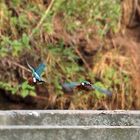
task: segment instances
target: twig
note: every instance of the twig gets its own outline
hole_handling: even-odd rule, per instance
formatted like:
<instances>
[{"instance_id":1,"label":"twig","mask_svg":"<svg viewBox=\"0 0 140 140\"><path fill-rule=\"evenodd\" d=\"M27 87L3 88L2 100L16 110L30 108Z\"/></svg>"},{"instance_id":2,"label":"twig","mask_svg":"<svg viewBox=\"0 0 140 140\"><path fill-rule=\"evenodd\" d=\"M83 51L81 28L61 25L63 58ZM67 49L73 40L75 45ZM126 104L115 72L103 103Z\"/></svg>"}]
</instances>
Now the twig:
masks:
<instances>
[{"instance_id":1,"label":"twig","mask_svg":"<svg viewBox=\"0 0 140 140\"><path fill-rule=\"evenodd\" d=\"M117 48L113 38L111 38L111 40L112 46L116 49Z\"/></svg>"},{"instance_id":2,"label":"twig","mask_svg":"<svg viewBox=\"0 0 140 140\"><path fill-rule=\"evenodd\" d=\"M29 72L31 71L22 65L16 62L14 62L9 60L7 61L11 63L16 66L17 66L22 69Z\"/></svg>"},{"instance_id":3,"label":"twig","mask_svg":"<svg viewBox=\"0 0 140 140\"><path fill-rule=\"evenodd\" d=\"M41 96L35 95L37 96L32 96L33 98L39 100L43 100L47 101L49 99L47 97Z\"/></svg>"},{"instance_id":4,"label":"twig","mask_svg":"<svg viewBox=\"0 0 140 140\"><path fill-rule=\"evenodd\" d=\"M91 71L91 69L84 58L80 52L77 48L77 47L72 46L77 44L75 43L74 39L72 42L74 43L71 43L71 45L75 51L81 59L88 70L89 71Z\"/></svg>"},{"instance_id":5,"label":"twig","mask_svg":"<svg viewBox=\"0 0 140 140\"><path fill-rule=\"evenodd\" d=\"M84 58L83 57L80 52L77 48L78 47L72 47L76 50L75 51L79 56L85 65L88 70L90 71L91 69Z\"/></svg>"},{"instance_id":6,"label":"twig","mask_svg":"<svg viewBox=\"0 0 140 140\"><path fill-rule=\"evenodd\" d=\"M50 4L46 10L44 14L35 28L34 28L29 37L31 39L34 34L39 28L40 27L47 16L54 2L54 0L51 0Z\"/></svg>"}]
</instances>

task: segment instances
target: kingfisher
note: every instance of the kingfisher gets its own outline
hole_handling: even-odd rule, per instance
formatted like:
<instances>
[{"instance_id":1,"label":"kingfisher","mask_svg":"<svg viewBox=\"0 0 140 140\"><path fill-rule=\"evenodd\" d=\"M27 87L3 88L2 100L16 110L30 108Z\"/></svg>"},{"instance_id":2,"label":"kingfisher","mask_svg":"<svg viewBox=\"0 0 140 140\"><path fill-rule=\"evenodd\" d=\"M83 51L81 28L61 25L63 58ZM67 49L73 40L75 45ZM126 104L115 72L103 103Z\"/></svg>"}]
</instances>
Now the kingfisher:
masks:
<instances>
[{"instance_id":1,"label":"kingfisher","mask_svg":"<svg viewBox=\"0 0 140 140\"><path fill-rule=\"evenodd\" d=\"M44 63L38 64L40 65L36 68L34 68L28 63L27 59L26 61L27 65L32 73L32 79L29 79L34 83L38 83L36 82L41 83L46 82L42 79L41 75L43 72L45 68L45 64Z\"/></svg>"},{"instance_id":2,"label":"kingfisher","mask_svg":"<svg viewBox=\"0 0 140 140\"><path fill-rule=\"evenodd\" d=\"M83 90L87 91L96 90L104 94L111 96L112 94L109 90L101 88L95 85L93 85L88 81L84 81L82 82L74 82L66 83L62 84L62 88L65 93L73 93L73 89Z\"/></svg>"}]
</instances>

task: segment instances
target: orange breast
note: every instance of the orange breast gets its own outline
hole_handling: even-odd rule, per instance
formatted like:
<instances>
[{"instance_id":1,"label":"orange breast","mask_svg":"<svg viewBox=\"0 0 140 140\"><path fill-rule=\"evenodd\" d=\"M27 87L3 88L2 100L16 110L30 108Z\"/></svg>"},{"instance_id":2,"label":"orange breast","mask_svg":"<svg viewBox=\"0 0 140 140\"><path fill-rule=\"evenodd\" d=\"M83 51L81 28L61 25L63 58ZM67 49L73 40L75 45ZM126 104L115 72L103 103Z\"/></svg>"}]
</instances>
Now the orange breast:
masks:
<instances>
[{"instance_id":1,"label":"orange breast","mask_svg":"<svg viewBox=\"0 0 140 140\"><path fill-rule=\"evenodd\" d=\"M88 91L92 90L92 87L90 86L84 86L81 85L77 86L78 91L79 90L83 90Z\"/></svg>"},{"instance_id":2,"label":"orange breast","mask_svg":"<svg viewBox=\"0 0 140 140\"><path fill-rule=\"evenodd\" d=\"M30 85L34 85L33 78L31 77L28 78L28 82Z\"/></svg>"}]
</instances>

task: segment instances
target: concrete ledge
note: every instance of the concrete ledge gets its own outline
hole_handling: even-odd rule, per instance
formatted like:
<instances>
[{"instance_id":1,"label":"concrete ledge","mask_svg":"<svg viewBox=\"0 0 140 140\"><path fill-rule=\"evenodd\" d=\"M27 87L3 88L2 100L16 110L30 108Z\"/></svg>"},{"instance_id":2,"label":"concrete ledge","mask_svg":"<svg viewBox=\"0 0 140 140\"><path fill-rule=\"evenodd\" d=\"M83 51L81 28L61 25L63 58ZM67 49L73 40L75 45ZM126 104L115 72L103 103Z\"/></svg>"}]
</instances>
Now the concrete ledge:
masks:
<instances>
[{"instance_id":1,"label":"concrete ledge","mask_svg":"<svg viewBox=\"0 0 140 140\"><path fill-rule=\"evenodd\" d=\"M140 111L91 111L67 110L50 110L42 111L40 110L36 111L24 110L16 111L0 111L0 140L56 140L93 140L91 139L100 140L140 140Z\"/></svg>"},{"instance_id":2,"label":"concrete ledge","mask_svg":"<svg viewBox=\"0 0 140 140\"><path fill-rule=\"evenodd\" d=\"M1 129L0 130L0 140L140 140L140 128L138 127L115 127L98 127L86 127L82 126L78 127L39 127L30 126L32 127L26 126L28 127L23 126L19 127L9 127Z\"/></svg>"},{"instance_id":3,"label":"concrete ledge","mask_svg":"<svg viewBox=\"0 0 140 140\"><path fill-rule=\"evenodd\" d=\"M0 111L0 125L46 125L65 126L77 126L81 125L86 126L100 125L113 126L140 126L140 111L95 111L88 110L90 111L72 110L48 110L44 111L38 110L37 111L23 110L16 111L12 110L14 111Z\"/></svg>"}]
</instances>

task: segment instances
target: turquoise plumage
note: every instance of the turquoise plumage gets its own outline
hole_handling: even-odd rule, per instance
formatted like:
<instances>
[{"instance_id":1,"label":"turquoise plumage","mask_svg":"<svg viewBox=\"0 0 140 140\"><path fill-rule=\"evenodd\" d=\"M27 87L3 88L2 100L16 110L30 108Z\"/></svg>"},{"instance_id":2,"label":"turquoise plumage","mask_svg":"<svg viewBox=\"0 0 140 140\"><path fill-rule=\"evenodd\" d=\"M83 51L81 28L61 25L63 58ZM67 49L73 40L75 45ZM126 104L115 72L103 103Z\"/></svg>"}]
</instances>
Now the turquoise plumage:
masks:
<instances>
[{"instance_id":1,"label":"turquoise plumage","mask_svg":"<svg viewBox=\"0 0 140 140\"><path fill-rule=\"evenodd\" d=\"M32 73L33 79L33 81L34 83L39 82L46 82L42 79L41 75L43 72L45 68L45 64L41 63L38 67L34 69L28 62L26 59L26 61L28 66Z\"/></svg>"},{"instance_id":2,"label":"turquoise plumage","mask_svg":"<svg viewBox=\"0 0 140 140\"><path fill-rule=\"evenodd\" d=\"M95 85L92 85L93 89L94 89L100 92L110 96L111 95L113 94L109 91L109 90L101 88Z\"/></svg>"},{"instance_id":3,"label":"turquoise plumage","mask_svg":"<svg viewBox=\"0 0 140 140\"><path fill-rule=\"evenodd\" d=\"M90 82L86 81L82 81L84 82L74 82L66 83L62 84L63 91L68 93L72 93L74 88L76 88L80 90L85 90L89 91L92 90L96 90L102 93L111 96L109 95L113 95L112 94L109 90L101 88L101 87L94 85L93 86Z\"/></svg>"},{"instance_id":4,"label":"turquoise plumage","mask_svg":"<svg viewBox=\"0 0 140 140\"><path fill-rule=\"evenodd\" d=\"M43 72L45 68L45 64L41 63L43 64L39 64L39 65L35 70L36 74L37 73L40 77Z\"/></svg>"},{"instance_id":5,"label":"turquoise plumage","mask_svg":"<svg viewBox=\"0 0 140 140\"><path fill-rule=\"evenodd\" d=\"M73 93L73 89L79 85L79 83L75 82L72 82L68 83L64 83L62 84L62 88L65 93Z\"/></svg>"}]
</instances>

